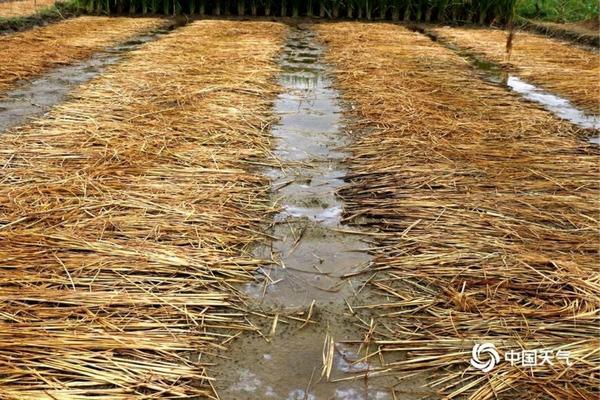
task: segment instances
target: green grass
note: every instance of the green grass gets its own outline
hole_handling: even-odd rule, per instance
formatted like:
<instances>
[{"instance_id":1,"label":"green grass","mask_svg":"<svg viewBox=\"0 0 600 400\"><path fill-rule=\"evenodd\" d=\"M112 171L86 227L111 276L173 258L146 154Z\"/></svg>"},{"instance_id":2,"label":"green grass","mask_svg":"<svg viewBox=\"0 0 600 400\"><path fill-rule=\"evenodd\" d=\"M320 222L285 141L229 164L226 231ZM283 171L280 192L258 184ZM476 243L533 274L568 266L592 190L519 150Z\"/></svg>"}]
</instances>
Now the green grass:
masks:
<instances>
[{"instance_id":1,"label":"green grass","mask_svg":"<svg viewBox=\"0 0 600 400\"><path fill-rule=\"evenodd\" d=\"M182 13L193 15L204 13L215 15L238 15L303 16L317 16L331 18L354 18L372 20L394 20L434 22L505 23L514 15L515 0L315 0L78 0L81 8L89 12L112 14L128 13L133 14L173 14Z\"/></svg>"},{"instance_id":2,"label":"green grass","mask_svg":"<svg viewBox=\"0 0 600 400\"><path fill-rule=\"evenodd\" d=\"M599 18L600 8L600 2L597 0L519 0L517 4L516 11L519 16L526 18L557 22L566 22L585 21Z\"/></svg>"}]
</instances>

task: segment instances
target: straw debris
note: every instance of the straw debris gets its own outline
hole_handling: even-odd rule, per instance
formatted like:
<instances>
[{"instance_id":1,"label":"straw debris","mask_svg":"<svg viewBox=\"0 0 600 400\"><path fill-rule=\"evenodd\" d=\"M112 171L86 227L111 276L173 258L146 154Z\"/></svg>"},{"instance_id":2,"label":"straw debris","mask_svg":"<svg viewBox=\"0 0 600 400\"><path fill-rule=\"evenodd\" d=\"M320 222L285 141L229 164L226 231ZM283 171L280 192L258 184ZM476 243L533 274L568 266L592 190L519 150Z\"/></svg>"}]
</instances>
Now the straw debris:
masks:
<instances>
[{"instance_id":1,"label":"straw debris","mask_svg":"<svg viewBox=\"0 0 600 400\"><path fill-rule=\"evenodd\" d=\"M2 49L3 60L0 64L0 95L21 80L29 79L59 65L66 65L91 56L93 53L128 40L146 32L165 26L166 20L157 18L118 18L96 17L80 17L63 21L43 27L0 37L0 49Z\"/></svg>"},{"instance_id":2,"label":"straw debris","mask_svg":"<svg viewBox=\"0 0 600 400\"><path fill-rule=\"evenodd\" d=\"M77 90L70 101L54 108L47 117L0 136L0 288L0 399L107 399L215 397L204 356L222 349L241 331L256 329L246 319L245 303L233 285L249 281L260 262L249 253L250 245L261 238L260 225L272 212L267 179L255 173L255 164L268 158L272 102L278 88L273 80L284 31L282 24L205 21L193 23L133 52L128 59Z\"/></svg>"},{"instance_id":3,"label":"straw debris","mask_svg":"<svg viewBox=\"0 0 600 400\"><path fill-rule=\"evenodd\" d=\"M9 0L9 1L0 2L0 18L11 18L15 17L28 16L34 14L44 8L54 5L55 0L19 0L13 1Z\"/></svg>"},{"instance_id":4,"label":"straw debris","mask_svg":"<svg viewBox=\"0 0 600 400\"><path fill-rule=\"evenodd\" d=\"M371 132L358 138L353 146L348 183L340 192L346 203L347 218L379 230L370 274L377 273L369 282L379 296L365 304L352 305L365 332L366 356L383 360L384 366L357 376L393 375L399 378L398 393L402 390L402 380L421 370L431 373L430 385L447 398L467 397L471 399L597 398L599 383L596 367L600 361L598 311L600 303L600 275L598 271L598 221L599 175L598 149L579 139L582 132L501 88L477 78L471 66L452 51L402 27L388 24L343 23L317 26L321 39L329 45L328 58L337 70L337 82L346 99L355 107L352 115L356 128ZM469 365L474 343L493 342L503 358L511 349L570 351L570 367L564 361L531 368L503 361L486 374Z\"/></svg>"},{"instance_id":5,"label":"straw debris","mask_svg":"<svg viewBox=\"0 0 600 400\"><path fill-rule=\"evenodd\" d=\"M432 30L436 35L453 44L468 51L515 70L526 79L561 95L592 114L598 114L599 110L600 86L600 53L586 50L558 40L524 32L518 32L514 37L512 50L509 59L506 52L507 32L495 29L438 27Z\"/></svg>"}]
</instances>

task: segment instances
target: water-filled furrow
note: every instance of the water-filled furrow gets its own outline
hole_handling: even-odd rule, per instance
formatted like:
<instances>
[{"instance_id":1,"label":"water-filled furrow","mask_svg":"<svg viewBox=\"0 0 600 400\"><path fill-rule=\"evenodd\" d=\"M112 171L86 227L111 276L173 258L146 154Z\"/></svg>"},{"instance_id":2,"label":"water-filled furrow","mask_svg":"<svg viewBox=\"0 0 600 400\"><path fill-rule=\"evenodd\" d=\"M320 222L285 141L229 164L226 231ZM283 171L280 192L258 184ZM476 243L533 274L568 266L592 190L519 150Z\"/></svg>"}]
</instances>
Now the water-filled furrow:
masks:
<instances>
[{"instance_id":1,"label":"water-filled furrow","mask_svg":"<svg viewBox=\"0 0 600 400\"><path fill-rule=\"evenodd\" d=\"M471 62L471 63L482 75L486 79L494 83L506 86L510 90L517 93L525 99L541 105L545 109L551 112L560 119L566 120L579 127L592 130L600 130L600 115L591 115L582 111L566 99L523 79L516 74L505 70L499 65L495 63L481 58L469 52L465 51L450 43L442 39L437 35L431 31L418 26L411 26L412 29L426 35L431 39L454 51ZM593 137L588 140L592 143L600 144L600 137Z\"/></svg>"},{"instance_id":2,"label":"water-filled furrow","mask_svg":"<svg viewBox=\"0 0 600 400\"><path fill-rule=\"evenodd\" d=\"M343 276L365 269L371 260L360 232L344 225L341 218L343 203L335 194L347 172L342 161L350 155L343 150L351 138L345 130L339 96L328 76L328 69L322 60L322 48L311 29L292 29L280 61L282 70L280 81L283 91L276 100L274 108L280 119L272 130L276 143L275 154L282 168L270 168L264 172L272 179L273 198L281 207L281 212L275 216L270 234L277 239L257 250L262 258L274 260L273 264L263 268L257 282L244 288L259 308L267 308L272 313L284 315L298 309L312 309L311 324L277 324L274 332L265 332L265 336L245 335L217 366L219 393L222 399L231 399L344 400L392 399L390 388L395 382L390 377L335 381L339 378L348 378L348 372L365 372L375 366L361 361L356 353L358 345L343 342L355 340L361 335L354 327L354 317L349 315L345 299L352 303L355 295L361 288L363 278L351 279ZM321 378L324 342L327 334L334 338L333 367L330 381ZM406 391L416 390L424 381L416 379L406 384ZM365 290L360 293L361 298L367 295Z\"/></svg>"},{"instance_id":3,"label":"water-filled furrow","mask_svg":"<svg viewBox=\"0 0 600 400\"><path fill-rule=\"evenodd\" d=\"M168 32L167 30L157 30L157 31L142 35L121 44L100 52L85 60L59 67L29 81L24 81L14 89L0 95L0 133L10 128L23 124L28 120L44 114L53 106L62 102L66 99L73 88L89 81L101 73L108 67L120 61L127 52L137 49L144 43L155 40Z\"/></svg>"}]
</instances>

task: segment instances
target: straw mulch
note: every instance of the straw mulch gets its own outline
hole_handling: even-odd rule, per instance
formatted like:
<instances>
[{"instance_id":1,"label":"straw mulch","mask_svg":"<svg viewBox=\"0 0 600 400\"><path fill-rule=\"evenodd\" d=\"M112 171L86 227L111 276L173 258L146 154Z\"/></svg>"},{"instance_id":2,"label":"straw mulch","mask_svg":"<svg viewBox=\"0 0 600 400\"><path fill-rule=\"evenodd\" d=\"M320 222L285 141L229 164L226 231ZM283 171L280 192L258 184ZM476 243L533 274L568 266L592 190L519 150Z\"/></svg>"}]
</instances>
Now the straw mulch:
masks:
<instances>
[{"instance_id":1,"label":"straw mulch","mask_svg":"<svg viewBox=\"0 0 600 400\"><path fill-rule=\"evenodd\" d=\"M55 2L55 0L19 0L13 1L0 2L0 18L11 18L15 17L28 16L34 14L40 10L52 6Z\"/></svg>"},{"instance_id":2,"label":"straw mulch","mask_svg":"<svg viewBox=\"0 0 600 400\"><path fill-rule=\"evenodd\" d=\"M569 40L578 43L585 44L596 47L600 47L600 22L597 18L587 21L581 21L569 23L560 23L532 20L521 20L522 28L540 33L545 35Z\"/></svg>"},{"instance_id":3,"label":"straw mulch","mask_svg":"<svg viewBox=\"0 0 600 400\"><path fill-rule=\"evenodd\" d=\"M370 284L380 296L357 308L368 315L359 321L367 329L364 351L372 357L381 357L387 365L367 375L389 374L402 378L418 371L431 370L433 387L449 398L464 396L474 399L596 398L599 381L596 369L600 361L598 313L600 294L598 260L599 151L579 138L582 133L501 88L477 79L468 62L427 38L395 25L342 23L318 26L321 39L329 45L328 58L337 71L336 79L345 99L352 104L356 131L365 133L351 147L348 183L340 193L346 202L346 219L379 230L373 250L375 256ZM572 368L558 362L533 369L503 362L487 375L469 366L473 343L493 342L504 356L508 350L546 349L571 351ZM398 382L398 395L402 394L402 382Z\"/></svg>"},{"instance_id":4,"label":"straw mulch","mask_svg":"<svg viewBox=\"0 0 600 400\"><path fill-rule=\"evenodd\" d=\"M0 298L0 399L84 399L185 398L213 395L204 360L197 357L224 348L240 331L254 329L247 321L234 284L250 280L260 261L252 257L249 248L260 237L259 226L272 210L267 179L253 171L270 152L268 126L272 122L271 105L278 88L273 78L277 71L277 56L285 30L281 24L204 21L191 24L137 50L126 60L76 91L73 100L54 108L47 117L0 136Z\"/></svg>"},{"instance_id":5,"label":"straw mulch","mask_svg":"<svg viewBox=\"0 0 600 400\"><path fill-rule=\"evenodd\" d=\"M134 37L165 25L165 20L156 18L119 18L97 17L80 17L63 21L43 27L0 37L0 46L3 58L0 64L0 95L20 80L29 79L44 72L50 68L71 63L89 57L95 52L128 40Z\"/></svg>"},{"instance_id":6,"label":"straw mulch","mask_svg":"<svg viewBox=\"0 0 600 400\"><path fill-rule=\"evenodd\" d=\"M432 30L435 34L452 44L510 68L514 68L518 74L526 79L570 100L576 105L591 113L598 114L600 106L600 53L583 49L562 41L524 32L517 32L512 42L512 50L509 57L506 49L507 39L507 32L494 29L479 29L440 27Z\"/></svg>"}]
</instances>

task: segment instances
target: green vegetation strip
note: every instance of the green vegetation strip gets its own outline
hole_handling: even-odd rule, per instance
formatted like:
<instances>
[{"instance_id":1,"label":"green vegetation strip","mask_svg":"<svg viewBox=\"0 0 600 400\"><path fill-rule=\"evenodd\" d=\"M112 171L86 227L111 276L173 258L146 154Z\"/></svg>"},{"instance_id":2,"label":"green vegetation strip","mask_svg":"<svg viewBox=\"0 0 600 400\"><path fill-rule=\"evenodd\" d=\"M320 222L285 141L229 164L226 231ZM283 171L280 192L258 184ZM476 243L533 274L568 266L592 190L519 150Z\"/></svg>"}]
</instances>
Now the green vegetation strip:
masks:
<instances>
[{"instance_id":1,"label":"green vegetation strip","mask_svg":"<svg viewBox=\"0 0 600 400\"><path fill-rule=\"evenodd\" d=\"M162 13L167 15L184 13L194 15L236 15L240 16L249 15L277 16L284 17L315 16L331 18L343 17L365 19L384 19L414 21L495 22L500 23L505 22L512 17L516 0L493 1L489 0L460 0L456 1L442 0L321 0L107 0L78 0L78 5L89 12L106 13L128 13L133 14Z\"/></svg>"}]
</instances>

